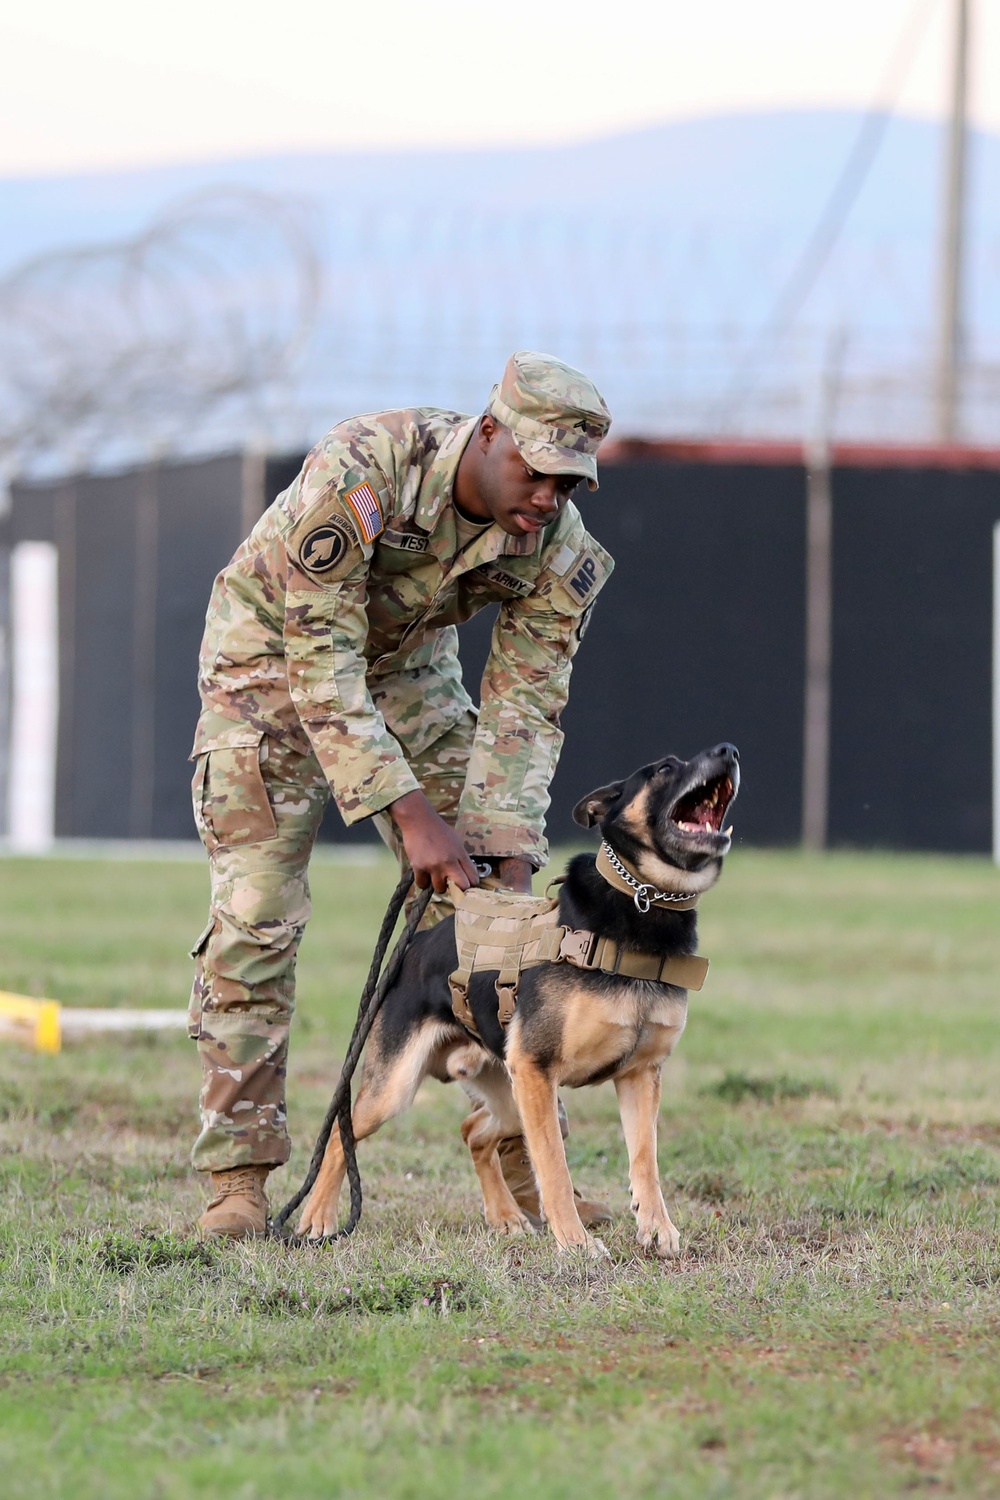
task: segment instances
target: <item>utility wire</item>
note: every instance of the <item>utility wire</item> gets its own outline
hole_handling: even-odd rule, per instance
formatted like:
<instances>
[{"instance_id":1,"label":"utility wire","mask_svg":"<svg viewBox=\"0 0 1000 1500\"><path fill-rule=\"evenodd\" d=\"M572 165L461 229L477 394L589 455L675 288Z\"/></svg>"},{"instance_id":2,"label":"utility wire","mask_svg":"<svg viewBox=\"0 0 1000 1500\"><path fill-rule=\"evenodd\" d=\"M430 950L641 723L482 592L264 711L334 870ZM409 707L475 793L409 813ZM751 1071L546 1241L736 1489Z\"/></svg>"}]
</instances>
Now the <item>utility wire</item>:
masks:
<instances>
[{"instance_id":1,"label":"utility wire","mask_svg":"<svg viewBox=\"0 0 1000 1500\"><path fill-rule=\"evenodd\" d=\"M838 240L873 165L939 0L915 0L899 41L877 89L875 99L862 120L844 166L804 248L761 327L740 360L720 404L716 426L721 431L733 423L752 387L751 373L763 349L791 326L818 278Z\"/></svg>"}]
</instances>

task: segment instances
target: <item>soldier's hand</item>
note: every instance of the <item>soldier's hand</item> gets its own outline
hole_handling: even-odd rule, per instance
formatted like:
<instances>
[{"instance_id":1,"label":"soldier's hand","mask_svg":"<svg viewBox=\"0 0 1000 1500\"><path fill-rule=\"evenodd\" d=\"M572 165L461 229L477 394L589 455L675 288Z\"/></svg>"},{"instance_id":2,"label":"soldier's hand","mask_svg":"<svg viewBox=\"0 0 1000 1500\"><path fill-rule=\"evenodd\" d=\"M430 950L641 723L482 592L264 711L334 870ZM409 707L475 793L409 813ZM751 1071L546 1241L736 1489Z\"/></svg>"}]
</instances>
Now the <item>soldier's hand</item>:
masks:
<instances>
[{"instance_id":1,"label":"soldier's hand","mask_svg":"<svg viewBox=\"0 0 1000 1500\"><path fill-rule=\"evenodd\" d=\"M389 812L401 835L407 858L413 870L417 886L423 889L430 883L437 894L444 894L449 878L462 890L478 884L477 872L458 834L441 818L422 791L414 790L390 805Z\"/></svg>"}]
</instances>

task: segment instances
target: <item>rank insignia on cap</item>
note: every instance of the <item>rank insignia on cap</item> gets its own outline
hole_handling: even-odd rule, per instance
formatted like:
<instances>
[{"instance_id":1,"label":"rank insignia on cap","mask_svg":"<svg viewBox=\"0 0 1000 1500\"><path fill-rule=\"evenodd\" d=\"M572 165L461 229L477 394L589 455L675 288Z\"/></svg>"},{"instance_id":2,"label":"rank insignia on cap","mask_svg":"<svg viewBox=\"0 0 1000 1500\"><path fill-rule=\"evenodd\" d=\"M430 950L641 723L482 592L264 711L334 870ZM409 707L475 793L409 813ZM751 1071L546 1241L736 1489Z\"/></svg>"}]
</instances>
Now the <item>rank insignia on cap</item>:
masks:
<instances>
[{"instance_id":1,"label":"rank insignia on cap","mask_svg":"<svg viewBox=\"0 0 1000 1500\"><path fill-rule=\"evenodd\" d=\"M359 533L364 542L371 544L380 535L384 528L384 521L378 499L370 484L365 482L346 493L343 498L358 522Z\"/></svg>"},{"instance_id":2,"label":"rank insignia on cap","mask_svg":"<svg viewBox=\"0 0 1000 1500\"><path fill-rule=\"evenodd\" d=\"M299 561L304 570L313 574L325 574L335 567L350 547L357 547L347 525L332 522L314 528L307 534L299 550Z\"/></svg>"}]
</instances>

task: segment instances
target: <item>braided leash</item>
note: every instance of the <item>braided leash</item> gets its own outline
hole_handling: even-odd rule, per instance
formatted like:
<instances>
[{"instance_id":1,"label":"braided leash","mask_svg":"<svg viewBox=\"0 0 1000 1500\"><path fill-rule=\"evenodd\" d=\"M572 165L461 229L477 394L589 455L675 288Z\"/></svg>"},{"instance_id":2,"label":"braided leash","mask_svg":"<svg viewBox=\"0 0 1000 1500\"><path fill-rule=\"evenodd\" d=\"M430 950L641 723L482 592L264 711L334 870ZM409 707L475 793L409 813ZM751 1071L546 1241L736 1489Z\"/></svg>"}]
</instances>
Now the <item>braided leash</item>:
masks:
<instances>
[{"instance_id":1,"label":"braided leash","mask_svg":"<svg viewBox=\"0 0 1000 1500\"><path fill-rule=\"evenodd\" d=\"M388 991L395 980L407 949L432 895L431 886L417 894L407 918L405 927L380 977L382 962L397 921L413 882L412 872L405 871L388 904L359 1006L357 1019L338 1082L319 1134L306 1177L300 1189L285 1205L270 1225L270 1234L290 1245L329 1243L352 1234L360 1219L362 1210L362 1189L352 1125L351 1082L369 1033ZM333 1234L315 1240L283 1234L286 1222L308 1195L316 1181L335 1122L339 1125L347 1176L350 1187L350 1212L346 1223Z\"/></svg>"}]
</instances>

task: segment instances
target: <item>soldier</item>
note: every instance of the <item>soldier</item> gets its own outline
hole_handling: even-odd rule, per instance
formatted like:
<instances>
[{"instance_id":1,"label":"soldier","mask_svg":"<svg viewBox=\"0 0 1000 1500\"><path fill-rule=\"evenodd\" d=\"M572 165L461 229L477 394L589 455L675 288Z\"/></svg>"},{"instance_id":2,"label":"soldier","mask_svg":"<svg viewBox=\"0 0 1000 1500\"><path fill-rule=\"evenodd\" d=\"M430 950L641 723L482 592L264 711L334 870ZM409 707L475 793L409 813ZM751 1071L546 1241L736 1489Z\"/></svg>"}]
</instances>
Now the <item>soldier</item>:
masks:
<instances>
[{"instance_id":1,"label":"soldier","mask_svg":"<svg viewBox=\"0 0 1000 1500\"><path fill-rule=\"evenodd\" d=\"M211 864L211 918L198 943L189 1024L202 1060L201 1129L191 1156L196 1169L211 1173L215 1195L199 1223L207 1234L243 1238L266 1229L266 1175L290 1156L285 1113L285 1076L296 954L310 912L307 863L330 792L348 826L372 816L385 842L412 866L417 884L443 894L450 878L463 890L478 882L474 860L490 866L499 883L524 892L548 856L543 828L572 664L592 603L614 564L587 532L570 496L582 477L597 489L596 452L611 423L607 406L586 376L550 356L523 351L513 354L481 417L434 409L391 411L340 422L311 453L293 484L271 505L214 584L200 659L201 712L193 752L195 817ZM500 605L477 710L462 683L455 627L491 602ZM500 1151L505 1174L523 1210L537 1216L539 1203L521 1137ZM599 1205L583 1205L592 1223L609 1216Z\"/></svg>"}]
</instances>

